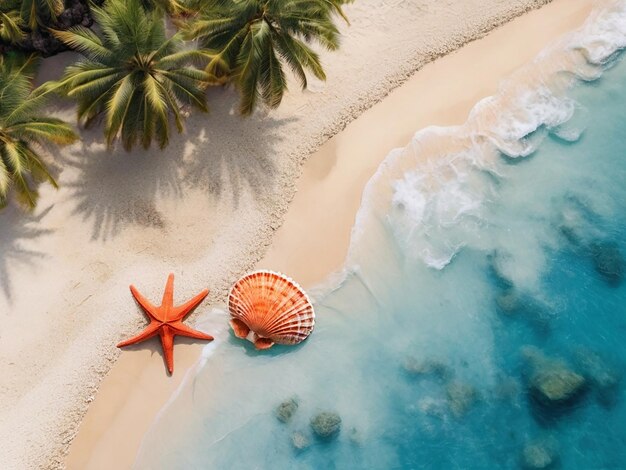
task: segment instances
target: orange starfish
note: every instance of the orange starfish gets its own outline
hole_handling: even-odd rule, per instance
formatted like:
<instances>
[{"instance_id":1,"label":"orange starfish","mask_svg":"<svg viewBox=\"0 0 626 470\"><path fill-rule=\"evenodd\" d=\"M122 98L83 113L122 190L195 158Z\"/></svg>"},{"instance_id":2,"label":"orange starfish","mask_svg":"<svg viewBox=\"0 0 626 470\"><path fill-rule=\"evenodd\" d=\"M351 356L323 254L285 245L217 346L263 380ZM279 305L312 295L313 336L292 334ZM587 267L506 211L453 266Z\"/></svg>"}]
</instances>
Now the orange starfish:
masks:
<instances>
[{"instance_id":1,"label":"orange starfish","mask_svg":"<svg viewBox=\"0 0 626 470\"><path fill-rule=\"evenodd\" d=\"M174 274L169 274L161 305L157 307L153 305L132 285L130 287L131 293L150 319L150 324L139 334L118 344L117 348L141 342L158 334L160 337L167 367L170 375L173 371L173 342L176 335L212 341L212 336L190 328L182 323L184 317L206 297L209 291L206 289L184 304L177 307L173 306Z\"/></svg>"}]
</instances>

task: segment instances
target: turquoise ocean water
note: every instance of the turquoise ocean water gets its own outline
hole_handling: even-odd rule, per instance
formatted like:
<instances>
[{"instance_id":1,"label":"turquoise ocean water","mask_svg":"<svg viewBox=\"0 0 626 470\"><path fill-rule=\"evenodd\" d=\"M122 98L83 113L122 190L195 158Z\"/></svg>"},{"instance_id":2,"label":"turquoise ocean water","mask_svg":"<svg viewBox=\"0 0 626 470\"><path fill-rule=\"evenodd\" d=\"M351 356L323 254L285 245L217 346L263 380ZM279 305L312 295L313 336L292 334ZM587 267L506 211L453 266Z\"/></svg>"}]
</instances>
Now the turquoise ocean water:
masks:
<instances>
[{"instance_id":1,"label":"turquoise ocean water","mask_svg":"<svg viewBox=\"0 0 626 470\"><path fill-rule=\"evenodd\" d=\"M204 363L193 371L146 435L136 463L137 469L514 469L519 468L626 469L626 183L626 60L618 53L626 44L626 2L616 1L601 7L581 30L564 38L502 84L499 93L478 103L463 127L421 129L406 148L393 151L368 185L358 215L344 277L315 292L317 323L313 335L300 347L276 347L261 354L223 329L216 342L205 349ZM332 440L316 439L309 424L312 417L325 410L341 416L341 432ZM287 424L276 419L276 406L293 396L299 407ZM226 322L225 314L214 310L205 322L209 331Z\"/></svg>"}]
</instances>

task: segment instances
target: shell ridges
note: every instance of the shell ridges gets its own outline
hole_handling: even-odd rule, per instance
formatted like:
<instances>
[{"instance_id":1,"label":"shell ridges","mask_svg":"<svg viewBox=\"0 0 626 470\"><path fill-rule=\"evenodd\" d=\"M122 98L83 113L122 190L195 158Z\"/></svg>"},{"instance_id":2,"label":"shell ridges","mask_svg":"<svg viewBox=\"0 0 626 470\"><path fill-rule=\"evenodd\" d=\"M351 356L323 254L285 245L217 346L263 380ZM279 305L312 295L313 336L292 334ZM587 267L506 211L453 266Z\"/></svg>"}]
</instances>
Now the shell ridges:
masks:
<instances>
[{"instance_id":1,"label":"shell ridges","mask_svg":"<svg viewBox=\"0 0 626 470\"><path fill-rule=\"evenodd\" d=\"M311 300L299 284L289 277L277 272L266 270L258 270L246 274L233 285L229 293L229 311L234 320L230 322L237 336L242 337L247 327L252 333L252 337L247 336L258 348L266 349L275 344L296 344L306 339L313 330L315 323L315 314Z\"/></svg>"}]
</instances>

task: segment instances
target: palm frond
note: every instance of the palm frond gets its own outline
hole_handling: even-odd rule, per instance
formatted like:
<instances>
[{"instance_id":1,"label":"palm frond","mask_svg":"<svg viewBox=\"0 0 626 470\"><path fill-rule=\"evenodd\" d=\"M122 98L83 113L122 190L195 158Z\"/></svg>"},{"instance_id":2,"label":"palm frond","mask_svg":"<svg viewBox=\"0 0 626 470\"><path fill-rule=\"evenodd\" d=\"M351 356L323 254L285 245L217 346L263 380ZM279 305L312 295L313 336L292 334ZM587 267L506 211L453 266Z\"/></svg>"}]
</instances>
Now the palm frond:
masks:
<instances>
[{"instance_id":1,"label":"palm frond","mask_svg":"<svg viewBox=\"0 0 626 470\"><path fill-rule=\"evenodd\" d=\"M266 55L267 61L261 73L261 85L263 98L270 108L275 108L280 105L283 96L288 87L285 75L272 43L268 43Z\"/></svg>"},{"instance_id":2,"label":"palm frond","mask_svg":"<svg viewBox=\"0 0 626 470\"><path fill-rule=\"evenodd\" d=\"M54 36L68 46L84 55L94 61L110 60L115 52L106 47L98 36L91 30L82 26L76 26L66 30L62 31L50 29Z\"/></svg>"},{"instance_id":3,"label":"palm frond","mask_svg":"<svg viewBox=\"0 0 626 470\"><path fill-rule=\"evenodd\" d=\"M60 15L63 10L63 0L22 0L21 5L20 14L23 22L28 25L29 28L35 30L38 26L47 27L52 21L52 23L56 22L58 15Z\"/></svg>"},{"instance_id":4,"label":"palm frond","mask_svg":"<svg viewBox=\"0 0 626 470\"><path fill-rule=\"evenodd\" d=\"M55 87L47 86L31 90L31 79L26 73L33 63L27 59L19 67L0 60L0 207L8 202L9 194L14 194L24 207L31 209L35 207L38 198L37 183L48 180L55 188L56 183L40 157L30 145L37 143L39 148L48 144L65 145L74 142L78 137L69 125L58 119L43 117L38 114L46 99Z\"/></svg>"},{"instance_id":5,"label":"palm frond","mask_svg":"<svg viewBox=\"0 0 626 470\"><path fill-rule=\"evenodd\" d=\"M5 206L4 201L6 201L9 191L11 183L11 176L10 171L5 162L7 160L6 153L3 147L4 146L0 146L0 206Z\"/></svg>"},{"instance_id":6,"label":"palm frond","mask_svg":"<svg viewBox=\"0 0 626 470\"><path fill-rule=\"evenodd\" d=\"M240 112L245 115L249 115L254 111L259 94L258 83L264 49L270 34L269 25L265 22L260 22L253 25L250 29L244 40L239 54L237 58L237 68L235 72L237 79L237 85L240 91L241 96L240 107Z\"/></svg>"},{"instance_id":7,"label":"palm frond","mask_svg":"<svg viewBox=\"0 0 626 470\"><path fill-rule=\"evenodd\" d=\"M68 96L77 100L79 120L89 127L101 115L105 124L104 132L109 146L119 139L128 151L139 141L146 149L154 138L160 146L167 145L169 121L172 116L179 132L184 128L180 106L187 103L206 111L206 100L203 90L210 77L206 72L193 68L194 63L203 67L211 58L205 50L185 49L180 33L167 38L163 16L159 9L147 11L143 8L140 0L108 0L102 8L94 7L93 12L101 27L101 31L88 33L79 29L57 34L86 58L68 67L59 85Z\"/></svg>"},{"instance_id":8,"label":"palm frond","mask_svg":"<svg viewBox=\"0 0 626 470\"><path fill-rule=\"evenodd\" d=\"M53 188L58 189L58 184L38 155L25 143L21 142L20 144L20 150L28 159L30 167L30 171L34 181L39 182L47 181Z\"/></svg>"},{"instance_id":9,"label":"palm frond","mask_svg":"<svg viewBox=\"0 0 626 470\"><path fill-rule=\"evenodd\" d=\"M236 85L241 95L240 111L244 114L251 114L261 101L269 108L276 108L281 102L288 85L283 67L288 66L298 78L303 89L307 87L307 72L324 81L325 75L318 53L310 46L316 44L328 50L336 50L339 45L339 31L333 20L336 15L348 21L342 8L349 0L195 0L192 7L199 13L183 28L186 39L197 39L210 55L210 59L205 69L218 83L229 81Z\"/></svg>"},{"instance_id":10,"label":"palm frond","mask_svg":"<svg viewBox=\"0 0 626 470\"><path fill-rule=\"evenodd\" d=\"M204 67L211 57L210 53L204 50L192 49L188 49L175 52L159 59L158 60L158 67L164 69L169 69L187 64L196 64Z\"/></svg>"},{"instance_id":11,"label":"palm frond","mask_svg":"<svg viewBox=\"0 0 626 470\"><path fill-rule=\"evenodd\" d=\"M73 143L77 140L77 136L71 127L62 120L53 118L38 118L38 120L19 123L9 127L5 128L5 131L12 134L23 141L51 142L60 145L65 145Z\"/></svg>"},{"instance_id":12,"label":"palm frond","mask_svg":"<svg viewBox=\"0 0 626 470\"><path fill-rule=\"evenodd\" d=\"M3 146L4 155L6 159L5 161L10 171L13 186L21 202L31 210L36 206L37 198L37 192L31 188L27 180L27 175L30 170L27 159L14 141L6 141Z\"/></svg>"},{"instance_id":13,"label":"palm frond","mask_svg":"<svg viewBox=\"0 0 626 470\"><path fill-rule=\"evenodd\" d=\"M320 80L325 80L326 78L324 71L319 60L319 55L299 39L288 36L280 36L281 50L283 57L291 64L296 61L301 67L310 71Z\"/></svg>"},{"instance_id":14,"label":"palm frond","mask_svg":"<svg viewBox=\"0 0 626 470\"><path fill-rule=\"evenodd\" d=\"M0 11L0 39L1 39L9 43L17 43L23 40L26 36L21 26L23 23L18 11L12 11L4 12Z\"/></svg>"},{"instance_id":15,"label":"palm frond","mask_svg":"<svg viewBox=\"0 0 626 470\"><path fill-rule=\"evenodd\" d=\"M187 104L194 105L201 110L205 112L208 111L204 90L200 89L196 86L197 78L192 78L188 75L196 75L197 70L193 69L179 69L181 70L161 71L162 75L169 80L173 91L178 101ZM205 72L199 72L206 76Z\"/></svg>"},{"instance_id":16,"label":"palm frond","mask_svg":"<svg viewBox=\"0 0 626 470\"><path fill-rule=\"evenodd\" d=\"M124 77L117 85L106 105L106 119L105 132L107 139L107 144L111 145L117 136L119 129L123 122L124 118L128 111L136 86L133 75L131 74Z\"/></svg>"}]
</instances>

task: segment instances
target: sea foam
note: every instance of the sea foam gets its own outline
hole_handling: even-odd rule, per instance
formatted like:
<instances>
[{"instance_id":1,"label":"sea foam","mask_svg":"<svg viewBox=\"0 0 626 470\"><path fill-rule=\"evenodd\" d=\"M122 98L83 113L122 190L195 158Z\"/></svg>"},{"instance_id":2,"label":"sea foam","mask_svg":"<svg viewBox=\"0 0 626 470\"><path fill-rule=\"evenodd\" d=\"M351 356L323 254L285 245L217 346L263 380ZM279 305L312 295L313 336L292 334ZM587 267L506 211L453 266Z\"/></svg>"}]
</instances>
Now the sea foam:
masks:
<instances>
[{"instance_id":1,"label":"sea foam","mask_svg":"<svg viewBox=\"0 0 626 470\"><path fill-rule=\"evenodd\" d=\"M430 127L417 132L408 146L391 152L367 186L354 230L348 263L359 264L357 253L362 234L369 233L374 222L385 218L404 252L420 258L431 268L443 269L463 246L481 246L481 237L475 232L484 222L485 204L497 196L499 182L506 174L506 163L502 157L523 158L531 156L550 133L569 142L578 141L585 129L567 126L577 112L585 113L566 93L580 80L588 81L598 79L620 50L626 47L626 1L610 1L594 11L582 28L565 36L555 44L547 48L534 60L503 82L497 94L483 99L473 107L465 124L457 127ZM534 274L539 268L536 264L527 268ZM463 230L449 230L452 225ZM391 184L393 190L390 194L387 189Z\"/></svg>"}]
</instances>

